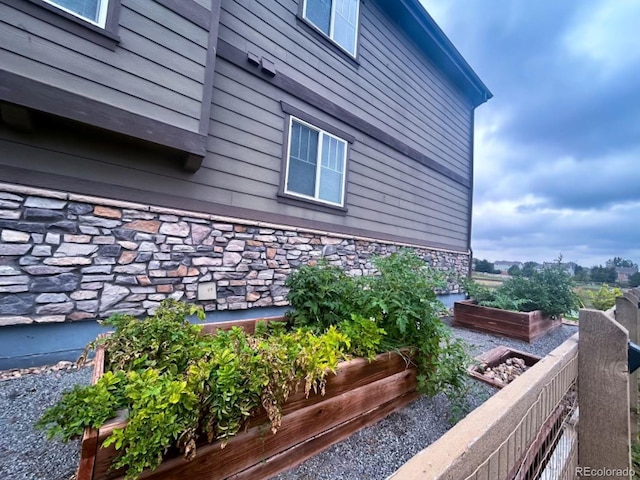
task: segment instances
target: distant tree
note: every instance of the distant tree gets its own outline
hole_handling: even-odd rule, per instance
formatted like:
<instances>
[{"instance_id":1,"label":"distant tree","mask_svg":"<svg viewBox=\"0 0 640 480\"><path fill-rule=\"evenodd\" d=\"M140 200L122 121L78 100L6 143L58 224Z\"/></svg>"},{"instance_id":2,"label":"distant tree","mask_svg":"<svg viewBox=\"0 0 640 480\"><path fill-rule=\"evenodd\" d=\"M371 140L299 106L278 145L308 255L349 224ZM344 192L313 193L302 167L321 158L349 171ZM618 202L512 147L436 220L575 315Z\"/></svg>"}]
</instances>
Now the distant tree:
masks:
<instances>
[{"instance_id":1,"label":"distant tree","mask_svg":"<svg viewBox=\"0 0 640 480\"><path fill-rule=\"evenodd\" d=\"M639 266L631 260L625 259L621 257L614 257L614 258L608 261L607 262L607 266L616 267L624 267L628 268L637 267Z\"/></svg>"},{"instance_id":2,"label":"distant tree","mask_svg":"<svg viewBox=\"0 0 640 480\"><path fill-rule=\"evenodd\" d=\"M475 269L476 272L487 273L495 273L494 264L485 259L481 260L474 259Z\"/></svg>"},{"instance_id":3,"label":"distant tree","mask_svg":"<svg viewBox=\"0 0 640 480\"><path fill-rule=\"evenodd\" d=\"M537 264L536 262L525 262L524 264L521 272L523 276L527 277L531 277L535 271Z\"/></svg>"},{"instance_id":4,"label":"distant tree","mask_svg":"<svg viewBox=\"0 0 640 480\"><path fill-rule=\"evenodd\" d=\"M517 265L512 265L508 270L508 274L512 276L516 276L521 274L521 270L519 266Z\"/></svg>"},{"instance_id":5,"label":"distant tree","mask_svg":"<svg viewBox=\"0 0 640 480\"><path fill-rule=\"evenodd\" d=\"M605 283L612 284L616 282L617 278L617 274L614 267L604 267L600 265L591 268L591 272L590 276L592 282L597 283Z\"/></svg>"},{"instance_id":6,"label":"distant tree","mask_svg":"<svg viewBox=\"0 0 640 480\"><path fill-rule=\"evenodd\" d=\"M589 272L583 267L579 265L578 264L575 268L574 273L574 280L578 282L588 282L590 279Z\"/></svg>"},{"instance_id":7,"label":"distant tree","mask_svg":"<svg viewBox=\"0 0 640 480\"><path fill-rule=\"evenodd\" d=\"M637 287L640 286L640 272L636 272L630 276L628 280L629 286L633 287Z\"/></svg>"}]
</instances>

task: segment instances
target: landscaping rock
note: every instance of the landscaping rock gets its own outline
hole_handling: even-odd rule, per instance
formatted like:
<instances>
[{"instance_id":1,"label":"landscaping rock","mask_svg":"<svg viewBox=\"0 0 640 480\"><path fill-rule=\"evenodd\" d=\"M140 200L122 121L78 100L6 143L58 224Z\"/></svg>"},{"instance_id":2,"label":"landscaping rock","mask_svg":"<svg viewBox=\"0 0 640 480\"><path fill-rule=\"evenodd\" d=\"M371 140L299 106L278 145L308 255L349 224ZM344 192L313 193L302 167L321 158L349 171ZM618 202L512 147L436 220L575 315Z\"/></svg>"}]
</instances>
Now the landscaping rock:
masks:
<instances>
[{"instance_id":1,"label":"landscaping rock","mask_svg":"<svg viewBox=\"0 0 640 480\"><path fill-rule=\"evenodd\" d=\"M32 310L34 303L35 295L31 294L15 294L13 295L8 295L0 296L0 315L28 315Z\"/></svg>"},{"instance_id":2,"label":"landscaping rock","mask_svg":"<svg viewBox=\"0 0 640 480\"><path fill-rule=\"evenodd\" d=\"M69 292L77 289L79 282L79 275L74 273L65 273L46 277L34 277L31 284L31 291L36 293L57 292Z\"/></svg>"}]
</instances>

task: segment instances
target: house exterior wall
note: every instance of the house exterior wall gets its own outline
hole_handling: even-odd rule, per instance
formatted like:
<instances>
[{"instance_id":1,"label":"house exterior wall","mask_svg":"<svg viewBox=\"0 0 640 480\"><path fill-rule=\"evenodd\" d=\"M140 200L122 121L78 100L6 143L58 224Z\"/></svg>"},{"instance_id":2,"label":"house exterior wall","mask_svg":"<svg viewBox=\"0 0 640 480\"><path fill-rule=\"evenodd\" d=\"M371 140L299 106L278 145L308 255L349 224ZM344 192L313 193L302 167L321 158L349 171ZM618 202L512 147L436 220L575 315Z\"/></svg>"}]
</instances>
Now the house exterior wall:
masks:
<instances>
[{"instance_id":1,"label":"house exterior wall","mask_svg":"<svg viewBox=\"0 0 640 480\"><path fill-rule=\"evenodd\" d=\"M331 264L340 266L353 276L373 274L372 255L388 255L402 247L410 248L436 268L449 274L448 293L458 292L457 279L468 271L469 256L464 253L425 248L290 226L255 222L200 213L6 184L0 184L0 326L74 321L104 318L116 312L140 316L151 313L164 298L198 301L208 311L230 310L287 305L285 281L291 271L301 265L324 258Z\"/></svg>"},{"instance_id":2,"label":"house exterior wall","mask_svg":"<svg viewBox=\"0 0 640 480\"><path fill-rule=\"evenodd\" d=\"M20 2L6 0L0 3L0 69L66 91L192 132L198 132L208 47L208 31L176 13L159 2L123 0L118 15L119 26L117 33L120 38L114 51L74 34L22 10L20 4L30 4L24 0ZM210 12L211 2L206 1L201 5Z\"/></svg>"},{"instance_id":3,"label":"house exterior wall","mask_svg":"<svg viewBox=\"0 0 640 480\"><path fill-rule=\"evenodd\" d=\"M471 208L472 105L453 83L410 41L375 1L362 2L357 62L329 47L324 39L297 18L298 2L225 0L220 11L219 34L210 119L207 126L206 150L202 168L192 175L181 170L169 153L121 147L122 140L93 138L90 143L77 135L76 127L40 129L26 139L23 135L0 127L0 140L6 153L0 163L42 174L30 184L42 187L57 181L43 179L48 173L68 177L69 192L85 193L94 191L87 181L112 185L119 199L136 200L126 188L153 193L171 191L181 204L169 205L182 208L195 202L210 204L206 211L255 220L272 221L375 237L461 251L468 251ZM25 30L12 26L27 23L29 16L1 2L0 7L7 11L7 29L18 29L23 37L2 54L13 59L17 71L60 86L70 85L84 95L97 96L93 89L101 89L102 100L196 130L206 59L207 32L159 3L123 1L120 17L121 45L112 52L81 39L71 42L70 33L55 31L55 56L65 59L52 74L50 65L16 60L20 57L36 57ZM348 165L347 212L330 211L299 204L283 203L278 196L287 116L281 108L282 100L355 136ZM277 74L272 78L246 66L248 52L273 61ZM56 29L36 18L29 30ZM35 45L53 41L36 35ZM333 111L337 107L349 113L349 119ZM316 96L310 99L299 91L306 88ZM190 119L170 119L175 114ZM418 154L420 162L406 152Z\"/></svg>"},{"instance_id":4,"label":"house exterior wall","mask_svg":"<svg viewBox=\"0 0 640 480\"><path fill-rule=\"evenodd\" d=\"M277 71L315 89L320 96L347 108L353 113L447 166L466 179L470 179L470 131L472 127L472 105L402 31L383 11L378 1L361 2L357 64L329 46L323 37L305 26L297 17L300 0L237 0L222 2L219 38L244 52L249 51L268 58L275 63Z\"/></svg>"},{"instance_id":5,"label":"house exterior wall","mask_svg":"<svg viewBox=\"0 0 640 480\"><path fill-rule=\"evenodd\" d=\"M193 173L183 170L176 158L189 148L130 130L125 119L116 129L71 116L60 120L58 111L32 109L34 128L22 131L0 121L0 235L0 325L69 322L102 318L117 310L139 315L149 313L167 296L201 302L209 312L286 305L284 280L294 267L323 256L355 275L371 273L370 256L408 247L440 269L464 276L468 272L472 189L473 111L476 104L419 46L389 14L389 3L373 0L361 2L357 59L349 58L298 17L300 0L156 0L122 0L119 15L119 43L110 51L17 8L18 0L0 0L0 83L7 72L92 101L156 121L202 138L202 166ZM345 208L334 208L283 198L281 189L288 120L292 110L342 131L354 140L348 149ZM453 276L448 292L459 291Z\"/></svg>"}]
</instances>

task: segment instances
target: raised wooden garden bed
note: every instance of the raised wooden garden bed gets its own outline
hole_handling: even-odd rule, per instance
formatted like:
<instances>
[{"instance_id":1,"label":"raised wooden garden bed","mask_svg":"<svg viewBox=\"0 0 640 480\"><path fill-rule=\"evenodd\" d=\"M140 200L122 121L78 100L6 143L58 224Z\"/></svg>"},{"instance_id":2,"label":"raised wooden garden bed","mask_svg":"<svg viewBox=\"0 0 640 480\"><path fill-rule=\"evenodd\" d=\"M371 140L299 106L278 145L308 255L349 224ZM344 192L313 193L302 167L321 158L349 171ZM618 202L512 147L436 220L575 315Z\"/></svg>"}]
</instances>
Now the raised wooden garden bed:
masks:
<instances>
[{"instance_id":1,"label":"raised wooden garden bed","mask_svg":"<svg viewBox=\"0 0 640 480\"><path fill-rule=\"evenodd\" d=\"M516 350L503 346L498 346L476 357L477 364L471 365L468 369L469 374L473 377L479 380L498 388L502 388L508 384L489 378L482 373L477 365L484 365L492 368L504 363L509 359L518 358L522 359L527 367L531 367L541 359L541 357L524 352Z\"/></svg>"},{"instance_id":2,"label":"raised wooden garden bed","mask_svg":"<svg viewBox=\"0 0 640 480\"><path fill-rule=\"evenodd\" d=\"M473 299L454 303L454 313L453 326L497 334L530 342L561 327L563 321L559 318L552 319L543 315L541 311L523 312L518 312L477 305Z\"/></svg>"},{"instance_id":3,"label":"raised wooden garden bed","mask_svg":"<svg viewBox=\"0 0 640 480\"><path fill-rule=\"evenodd\" d=\"M250 480L267 478L296 465L363 428L376 422L406 405L416 398L416 371L399 353L391 352L379 355L372 363L360 358L341 363L336 375L328 376L325 396L312 393L306 399L302 387L288 399L282 410L282 425L276 434L272 434L266 413L260 413L251 420L248 430L230 439L222 450L219 442L199 446L196 458L189 462L180 457L167 459L154 471L145 472L140 478L160 480L182 480L186 479L209 480L232 478ZM81 457L77 480L100 480L122 479L123 471L109 471L116 452L113 446L101 448L102 444L115 428L123 427L125 420L115 418L98 429L86 429L82 441ZM227 329L237 325L252 333L258 319L204 325L203 332L212 333L219 328ZM94 383L102 375L104 367L104 351L100 348L96 355L93 379Z\"/></svg>"}]
</instances>

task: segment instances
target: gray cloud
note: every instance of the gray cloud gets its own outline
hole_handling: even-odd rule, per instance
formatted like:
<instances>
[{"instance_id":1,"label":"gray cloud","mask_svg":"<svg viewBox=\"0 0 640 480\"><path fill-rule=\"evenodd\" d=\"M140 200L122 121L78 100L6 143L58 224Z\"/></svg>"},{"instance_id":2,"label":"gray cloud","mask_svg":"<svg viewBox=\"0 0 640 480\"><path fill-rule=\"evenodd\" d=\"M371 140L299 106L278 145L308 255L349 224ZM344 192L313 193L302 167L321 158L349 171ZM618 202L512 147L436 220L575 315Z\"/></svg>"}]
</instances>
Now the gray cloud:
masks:
<instances>
[{"instance_id":1,"label":"gray cloud","mask_svg":"<svg viewBox=\"0 0 640 480\"><path fill-rule=\"evenodd\" d=\"M424 5L496 96L476 111L476 150L473 247L477 254L495 260L509 253L513 259L551 260L561 252L567 257L589 265L617 255L640 260L640 228L632 224L640 205L640 168L636 166L640 157L640 41L634 19L640 15L640 3L634 1L580 0L527 2L523 0L423 0Z\"/></svg>"}]
</instances>

